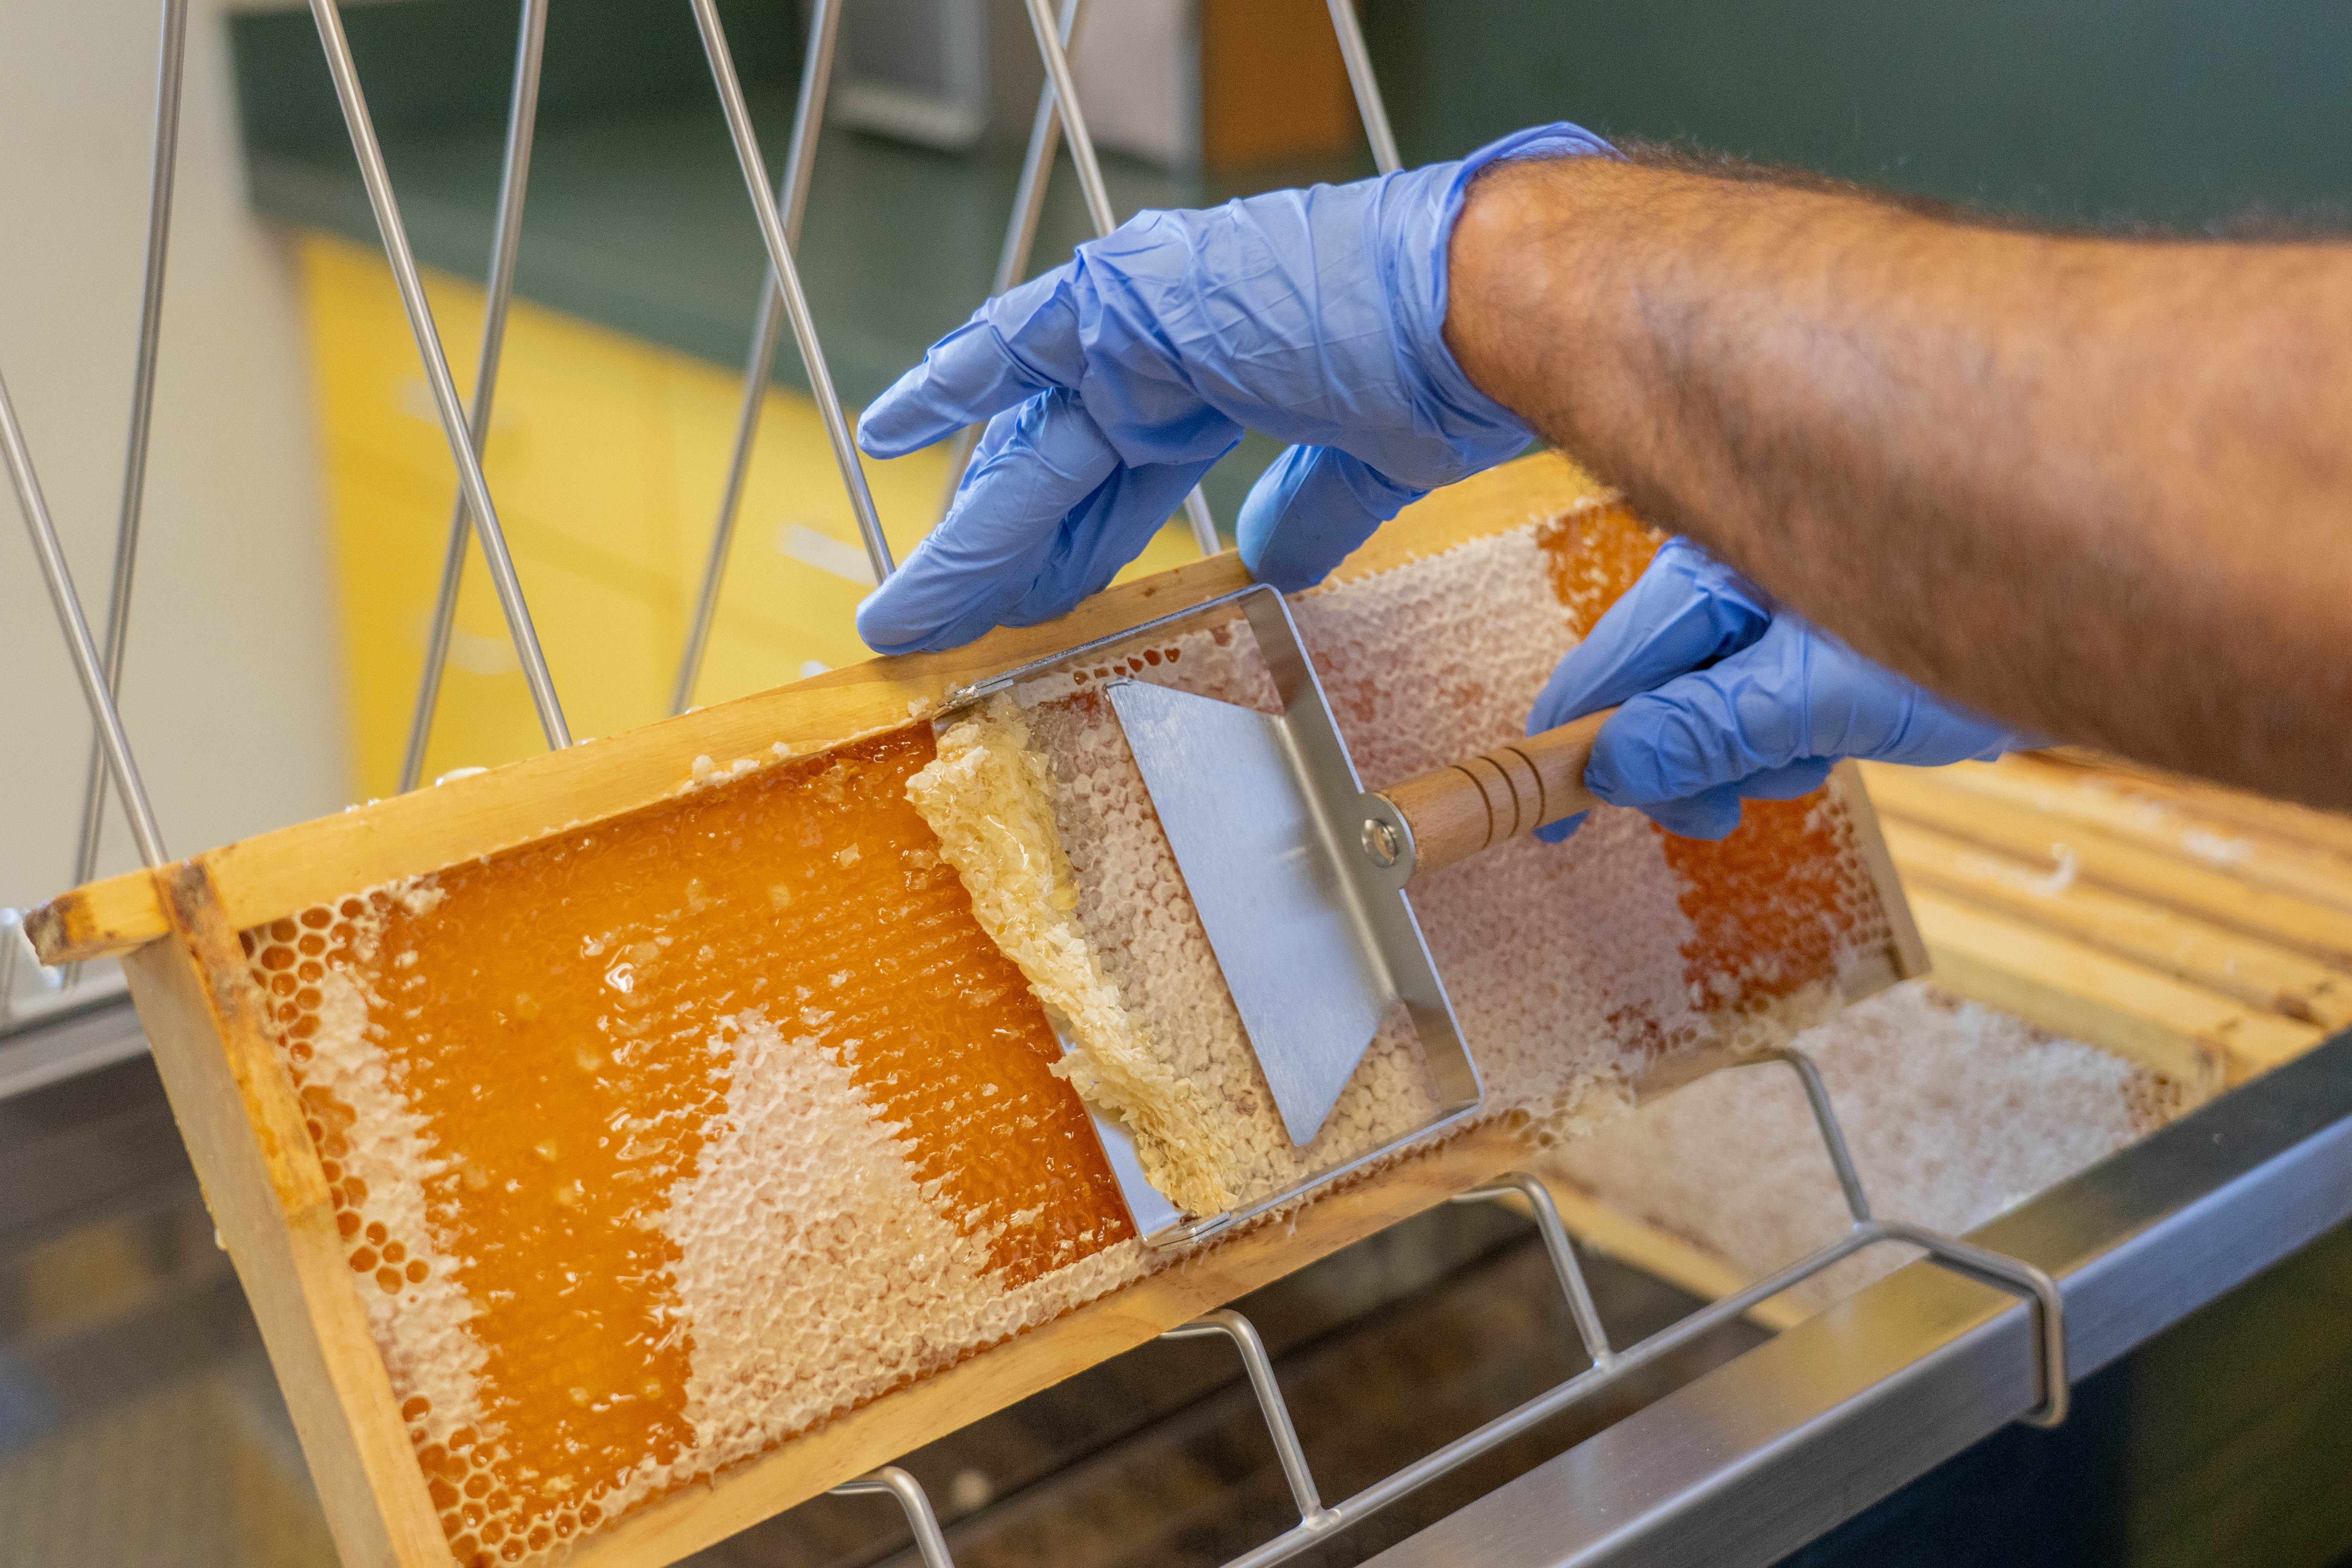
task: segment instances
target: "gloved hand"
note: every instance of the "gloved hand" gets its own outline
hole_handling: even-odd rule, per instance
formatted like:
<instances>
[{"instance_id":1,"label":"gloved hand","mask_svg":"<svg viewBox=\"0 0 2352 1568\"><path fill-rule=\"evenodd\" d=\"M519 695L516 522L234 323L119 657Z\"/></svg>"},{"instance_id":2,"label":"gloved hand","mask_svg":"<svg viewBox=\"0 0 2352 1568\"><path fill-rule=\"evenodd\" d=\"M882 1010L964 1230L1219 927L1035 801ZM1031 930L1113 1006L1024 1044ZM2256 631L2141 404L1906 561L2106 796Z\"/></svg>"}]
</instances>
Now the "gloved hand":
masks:
<instances>
[{"instance_id":1,"label":"gloved hand","mask_svg":"<svg viewBox=\"0 0 2352 1568\"><path fill-rule=\"evenodd\" d=\"M1639 580L1561 661L1533 706L1527 727L1530 735L1615 703L1622 706L1601 729L1584 781L1604 802L1640 809L1668 831L1688 838L1718 839L1739 825L1742 798L1790 799L1820 787L1835 760L1850 756L1918 765L1991 759L2009 749L2037 743L1959 708L1863 658L1772 602L1744 577L1680 538L1668 541ZM1581 815L1537 831L1553 843L1566 838L1583 821Z\"/></svg>"},{"instance_id":2,"label":"gloved hand","mask_svg":"<svg viewBox=\"0 0 2352 1568\"><path fill-rule=\"evenodd\" d=\"M1139 553L1206 470L1252 427L1297 444L1255 488L1238 522L1244 561L1263 580L1291 590L1317 582L1377 526L1426 490L1508 458L1531 439L1527 426L1469 384L1443 342L1448 241L1470 176L1496 159L1607 153L1606 144L1572 125L1558 124L1511 135L1465 159L1345 185L1268 193L1208 211L1145 213L1051 272L991 300L865 411L858 441L874 457L902 456L982 420L990 421L948 516L857 612L860 637L883 653L958 646L996 625L1028 625L1064 613Z\"/></svg>"}]
</instances>

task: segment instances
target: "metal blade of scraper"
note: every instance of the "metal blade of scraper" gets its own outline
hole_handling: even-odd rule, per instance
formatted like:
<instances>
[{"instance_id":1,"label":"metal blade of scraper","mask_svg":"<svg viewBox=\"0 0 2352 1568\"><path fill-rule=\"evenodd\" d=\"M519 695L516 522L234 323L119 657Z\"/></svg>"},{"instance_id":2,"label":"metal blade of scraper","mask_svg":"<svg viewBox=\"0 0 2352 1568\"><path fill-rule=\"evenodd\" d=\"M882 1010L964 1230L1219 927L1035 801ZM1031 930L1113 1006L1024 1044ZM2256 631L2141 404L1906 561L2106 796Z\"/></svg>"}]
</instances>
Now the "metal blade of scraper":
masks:
<instances>
[{"instance_id":1,"label":"metal blade of scraper","mask_svg":"<svg viewBox=\"0 0 2352 1568\"><path fill-rule=\"evenodd\" d=\"M1106 688L1290 1138L1303 1146L1318 1131L1398 994L1355 910L1327 824L1321 821L1283 721L1239 706L1145 682L1122 679Z\"/></svg>"}]
</instances>

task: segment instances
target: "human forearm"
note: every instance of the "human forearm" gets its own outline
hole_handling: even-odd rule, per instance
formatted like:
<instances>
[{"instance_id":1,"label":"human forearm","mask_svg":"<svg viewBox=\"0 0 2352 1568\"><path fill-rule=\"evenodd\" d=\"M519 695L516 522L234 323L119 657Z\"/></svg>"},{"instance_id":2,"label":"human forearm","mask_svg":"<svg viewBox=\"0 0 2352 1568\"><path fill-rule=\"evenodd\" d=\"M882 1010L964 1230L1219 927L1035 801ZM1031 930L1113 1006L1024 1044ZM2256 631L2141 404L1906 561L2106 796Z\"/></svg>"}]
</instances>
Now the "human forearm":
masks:
<instances>
[{"instance_id":1,"label":"human forearm","mask_svg":"<svg viewBox=\"0 0 2352 1568\"><path fill-rule=\"evenodd\" d=\"M1872 657L2014 725L2326 804L2352 804L2352 465L2340 448L2352 417L2352 251L2335 247L2158 245L2054 237L1946 223L1853 195L1728 181L1683 170L1588 160L1504 167L1479 182L1454 234L1447 341L1473 382L1629 492L1645 513L1705 542L1796 609Z\"/></svg>"}]
</instances>

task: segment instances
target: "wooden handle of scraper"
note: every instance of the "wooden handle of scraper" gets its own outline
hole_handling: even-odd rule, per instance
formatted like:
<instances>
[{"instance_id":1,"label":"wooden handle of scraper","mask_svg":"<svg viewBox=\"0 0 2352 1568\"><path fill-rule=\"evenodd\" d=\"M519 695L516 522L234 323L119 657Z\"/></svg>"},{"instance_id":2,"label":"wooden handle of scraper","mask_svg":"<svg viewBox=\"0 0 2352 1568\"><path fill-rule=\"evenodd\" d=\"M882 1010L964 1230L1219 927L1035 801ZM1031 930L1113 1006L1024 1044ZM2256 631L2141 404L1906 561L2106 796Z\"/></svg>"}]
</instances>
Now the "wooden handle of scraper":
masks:
<instances>
[{"instance_id":1,"label":"wooden handle of scraper","mask_svg":"<svg viewBox=\"0 0 2352 1568\"><path fill-rule=\"evenodd\" d=\"M1423 773L1379 793L1402 816L1409 829L1413 878L1601 804L1582 784L1598 730L1617 710L1611 708L1451 766Z\"/></svg>"}]
</instances>

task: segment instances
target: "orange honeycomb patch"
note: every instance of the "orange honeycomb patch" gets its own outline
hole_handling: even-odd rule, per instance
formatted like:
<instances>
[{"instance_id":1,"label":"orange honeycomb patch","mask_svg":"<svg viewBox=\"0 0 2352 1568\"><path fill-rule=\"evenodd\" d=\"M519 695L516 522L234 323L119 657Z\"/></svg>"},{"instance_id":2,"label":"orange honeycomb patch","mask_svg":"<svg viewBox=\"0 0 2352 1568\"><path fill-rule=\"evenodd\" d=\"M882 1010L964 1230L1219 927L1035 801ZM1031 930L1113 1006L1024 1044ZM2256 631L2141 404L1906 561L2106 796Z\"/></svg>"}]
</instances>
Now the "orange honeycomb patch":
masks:
<instances>
[{"instance_id":1,"label":"orange honeycomb patch","mask_svg":"<svg viewBox=\"0 0 2352 1568\"><path fill-rule=\"evenodd\" d=\"M1586 637L1602 615L1634 584L1668 535L1640 521L1619 502L1588 500L1537 528L1537 541L1545 554L1550 584L1578 638Z\"/></svg>"}]
</instances>

